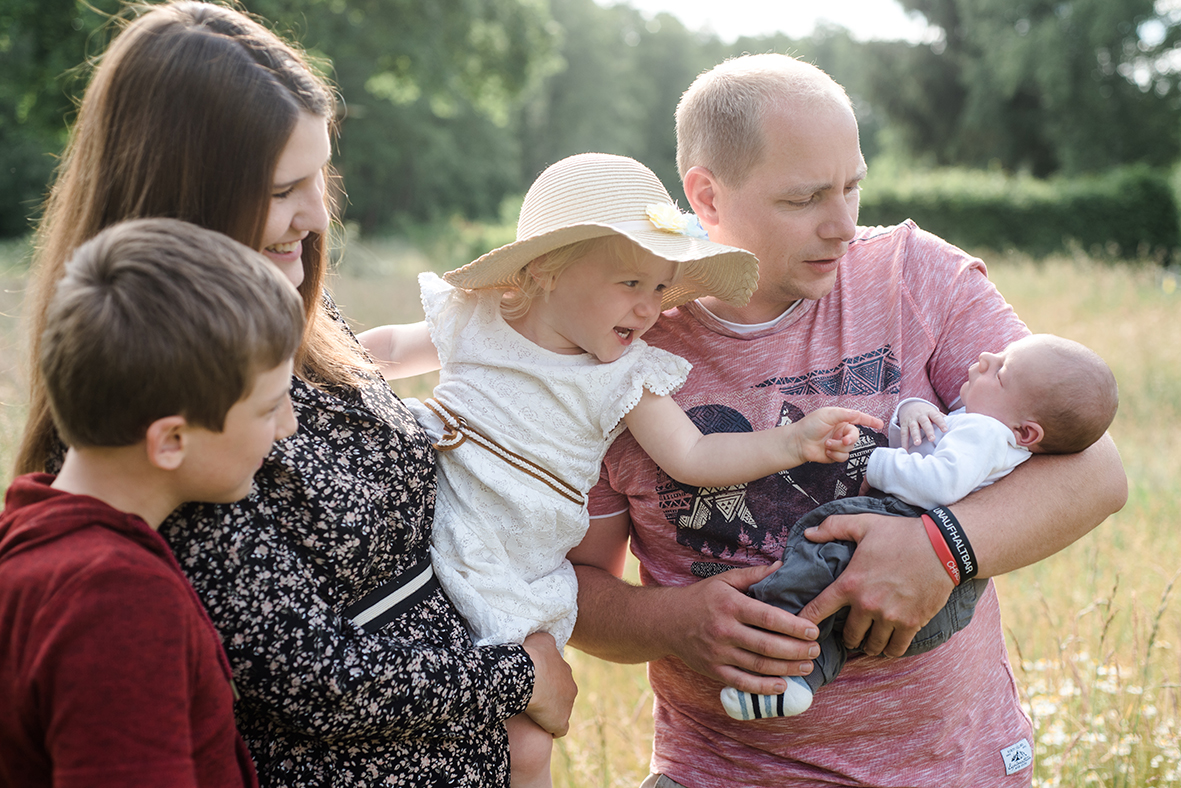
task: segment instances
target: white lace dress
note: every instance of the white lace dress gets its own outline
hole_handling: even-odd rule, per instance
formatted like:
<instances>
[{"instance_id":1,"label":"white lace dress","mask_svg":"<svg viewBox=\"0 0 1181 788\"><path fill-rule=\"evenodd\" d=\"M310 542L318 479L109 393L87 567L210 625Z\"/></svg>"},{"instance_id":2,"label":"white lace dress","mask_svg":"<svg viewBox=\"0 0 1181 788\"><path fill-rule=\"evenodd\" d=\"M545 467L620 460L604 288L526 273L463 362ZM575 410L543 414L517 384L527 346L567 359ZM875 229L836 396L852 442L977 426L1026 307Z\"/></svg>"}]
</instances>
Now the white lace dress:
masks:
<instances>
[{"instance_id":1,"label":"white lace dress","mask_svg":"<svg viewBox=\"0 0 1181 788\"><path fill-rule=\"evenodd\" d=\"M577 503L470 439L438 455L438 497L431 553L433 566L445 591L466 621L478 646L520 641L535 631L549 631L562 648L571 634L576 614L577 580L565 553L581 542L589 524L585 496L599 478L601 462L612 441L624 429L623 416L638 403L644 388L664 396L677 390L689 374L689 362L637 340L618 361L603 364L589 354L561 355L541 348L516 332L501 318L497 291L459 291L429 272L419 276L424 311L443 367L433 399L504 449L537 464L576 490ZM445 431L440 420L420 402L406 402L434 441Z\"/></svg>"}]
</instances>

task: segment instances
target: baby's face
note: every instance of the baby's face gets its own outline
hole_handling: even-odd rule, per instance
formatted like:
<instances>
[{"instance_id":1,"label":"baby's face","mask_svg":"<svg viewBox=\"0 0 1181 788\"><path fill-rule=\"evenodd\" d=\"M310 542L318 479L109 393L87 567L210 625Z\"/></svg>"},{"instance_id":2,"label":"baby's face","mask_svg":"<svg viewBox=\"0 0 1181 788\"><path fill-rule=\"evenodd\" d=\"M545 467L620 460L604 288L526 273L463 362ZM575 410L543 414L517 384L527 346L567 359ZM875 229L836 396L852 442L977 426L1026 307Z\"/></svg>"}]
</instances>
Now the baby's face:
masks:
<instances>
[{"instance_id":1,"label":"baby's face","mask_svg":"<svg viewBox=\"0 0 1181 788\"><path fill-rule=\"evenodd\" d=\"M1049 364L1049 351L1042 340L1037 336L1025 338L1011 344L1000 353L982 353L976 362L970 366L968 379L960 389L960 398L968 413L978 413L996 418L1012 428L1031 415L1033 400L1039 387L1030 384L1041 377Z\"/></svg>"}]
</instances>

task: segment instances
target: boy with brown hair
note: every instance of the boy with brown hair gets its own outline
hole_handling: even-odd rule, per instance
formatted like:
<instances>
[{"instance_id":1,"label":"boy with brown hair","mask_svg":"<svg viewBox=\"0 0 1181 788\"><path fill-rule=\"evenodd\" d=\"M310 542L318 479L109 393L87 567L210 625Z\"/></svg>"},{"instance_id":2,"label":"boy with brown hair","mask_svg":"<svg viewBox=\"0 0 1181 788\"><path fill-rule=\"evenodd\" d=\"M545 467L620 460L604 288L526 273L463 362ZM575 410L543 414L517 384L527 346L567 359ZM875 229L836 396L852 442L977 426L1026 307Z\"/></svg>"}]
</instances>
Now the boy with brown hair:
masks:
<instances>
[{"instance_id":1,"label":"boy with brown hair","mask_svg":"<svg viewBox=\"0 0 1181 788\"><path fill-rule=\"evenodd\" d=\"M69 447L60 473L18 476L9 488L0 522L0 698L0 785L85 785L256 786L254 767L234 724L232 678L219 636L157 529L174 508L187 501L230 502L244 497L274 441L291 435L297 427L288 393L296 350L303 331L303 308L296 290L261 255L222 235L174 219L146 219L114 225L77 249L52 300L39 360L57 429Z\"/></svg>"}]
</instances>

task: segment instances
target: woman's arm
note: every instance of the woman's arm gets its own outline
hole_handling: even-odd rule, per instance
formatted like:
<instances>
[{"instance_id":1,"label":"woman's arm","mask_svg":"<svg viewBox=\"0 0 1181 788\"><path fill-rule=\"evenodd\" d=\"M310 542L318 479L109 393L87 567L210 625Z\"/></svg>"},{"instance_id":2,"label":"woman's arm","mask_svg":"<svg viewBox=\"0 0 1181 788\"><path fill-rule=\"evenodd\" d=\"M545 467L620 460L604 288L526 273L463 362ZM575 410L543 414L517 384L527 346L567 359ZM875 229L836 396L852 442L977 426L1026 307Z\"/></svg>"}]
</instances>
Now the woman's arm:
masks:
<instances>
[{"instance_id":1,"label":"woman's arm","mask_svg":"<svg viewBox=\"0 0 1181 788\"><path fill-rule=\"evenodd\" d=\"M714 433L704 436L672 398L644 390L640 401L624 418L635 440L665 472L678 481L700 487L719 487L745 483L808 462L844 462L859 436L858 424L882 429L881 420L858 411L841 408L822 408L810 413L801 421L753 433Z\"/></svg>"},{"instance_id":2,"label":"woman's arm","mask_svg":"<svg viewBox=\"0 0 1181 788\"><path fill-rule=\"evenodd\" d=\"M438 354L431 340L427 323L422 321L418 323L380 326L361 333L358 338L380 368L384 377L388 380L406 378L440 369Z\"/></svg>"},{"instance_id":3,"label":"woman's arm","mask_svg":"<svg viewBox=\"0 0 1181 788\"><path fill-rule=\"evenodd\" d=\"M310 554L285 540L257 539L258 529L290 528L259 516L231 541L217 545L228 553L200 557L229 570L216 582L196 578L212 617L222 635L243 701L287 730L320 740L336 741L377 736L400 739L422 736L466 736L524 711L532 699L536 676L532 660L521 645L473 647L462 629L448 637L430 630L446 632L456 613L439 590L401 617L372 635L339 614L324 595L324 576L315 570Z\"/></svg>"}]
</instances>

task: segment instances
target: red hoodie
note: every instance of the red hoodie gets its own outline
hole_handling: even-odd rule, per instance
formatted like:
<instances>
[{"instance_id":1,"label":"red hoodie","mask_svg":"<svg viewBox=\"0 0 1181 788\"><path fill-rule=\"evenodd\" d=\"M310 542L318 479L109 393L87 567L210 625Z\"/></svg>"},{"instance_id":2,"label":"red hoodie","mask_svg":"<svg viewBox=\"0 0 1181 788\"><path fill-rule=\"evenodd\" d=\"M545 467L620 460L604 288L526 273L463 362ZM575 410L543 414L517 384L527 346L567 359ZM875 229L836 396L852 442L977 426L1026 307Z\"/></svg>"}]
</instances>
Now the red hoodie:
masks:
<instances>
[{"instance_id":1,"label":"red hoodie","mask_svg":"<svg viewBox=\"0 0 1181 788\"><path fill-rule=\"evenodd\" d=\"M136 786L187 787L258 786L253 765L234 724L229 666L216 631L163 539L138 516L122 513L94 498L52 490L52 475L34 474L17 478L7 490L5 511L0 516L0 787L76 786L88 788Z\"/></svg>"}]
</instances>

